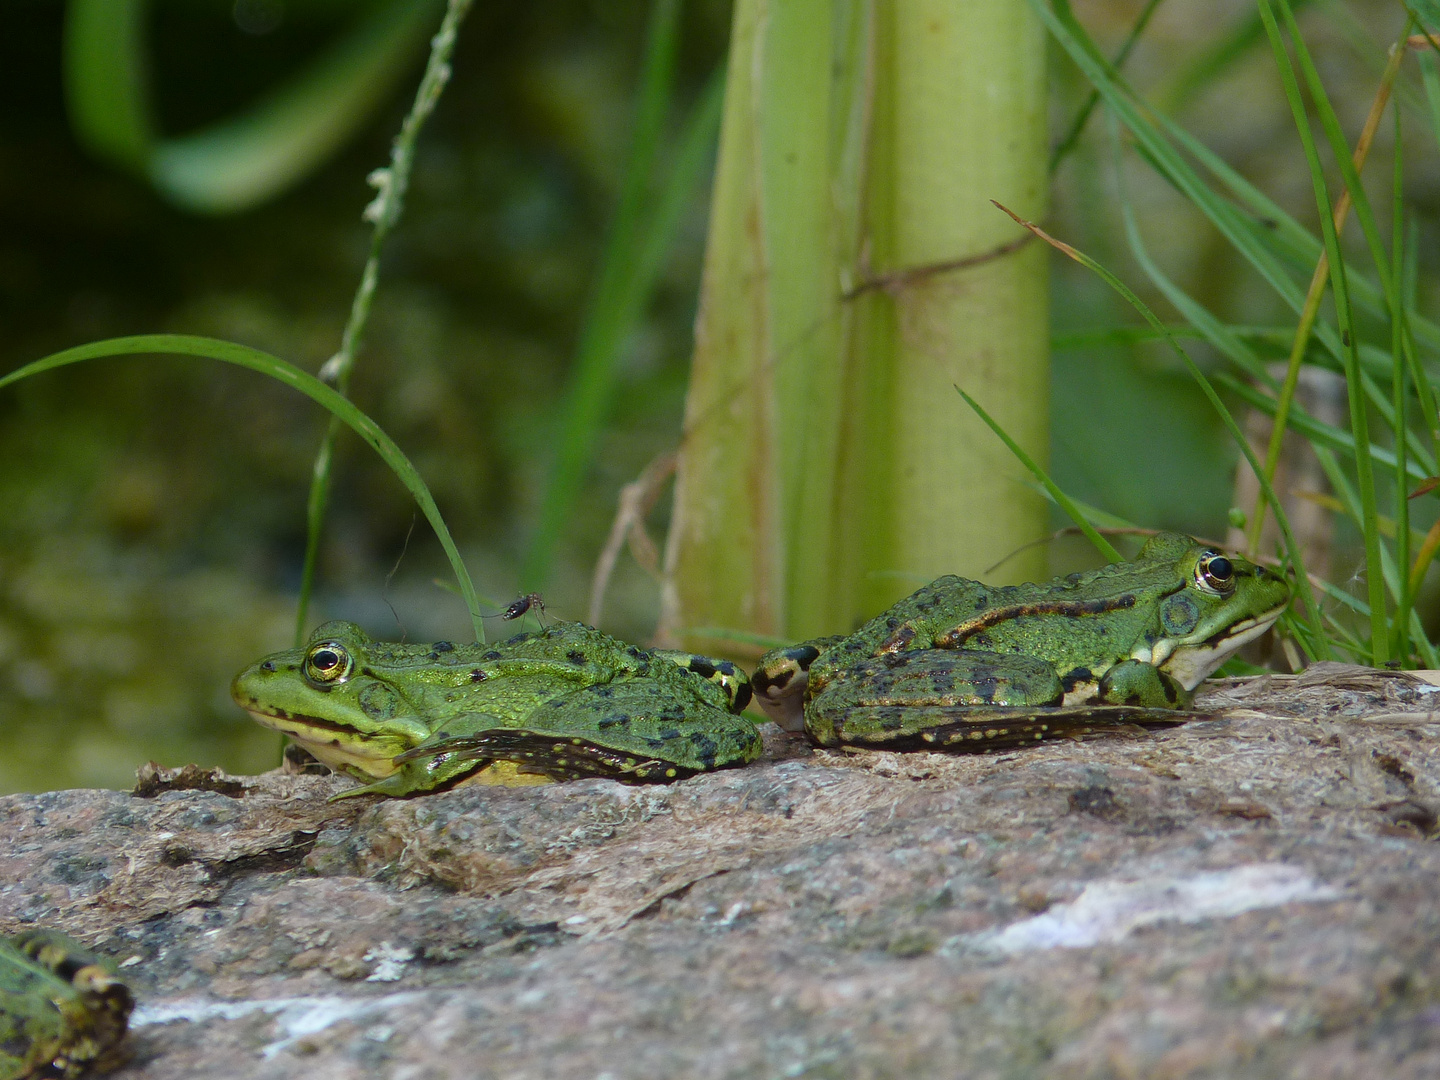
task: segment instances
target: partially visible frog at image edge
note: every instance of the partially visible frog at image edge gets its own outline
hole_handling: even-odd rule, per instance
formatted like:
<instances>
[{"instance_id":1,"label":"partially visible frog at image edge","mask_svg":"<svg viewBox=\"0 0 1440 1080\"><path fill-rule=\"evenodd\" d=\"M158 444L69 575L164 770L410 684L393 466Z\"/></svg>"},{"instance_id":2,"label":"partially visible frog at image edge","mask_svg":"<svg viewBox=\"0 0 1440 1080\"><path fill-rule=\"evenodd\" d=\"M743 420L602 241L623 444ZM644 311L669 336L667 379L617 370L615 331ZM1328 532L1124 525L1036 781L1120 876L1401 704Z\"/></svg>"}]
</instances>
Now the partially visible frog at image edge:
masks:
<instances>
[{"instance_id":1,"label":"partially visible frog at image edge","mask_svg":"<svg viewBox=\"0 0 1440 1080\"><path fill-rule=\"evenodd\" d=\"M665 782L754 760L762 749L756 726L739 715L751 698L746 675L728 661L636 647L580 623L561 623L496 644L406 644L374 641L352 622L330 622L317 628L306 647L265 657L235 677L231 695L256 721L283 732L329 767L366 782L335 797L374 793L401 796L445 789L467 781L515 785L598 775L629 782Z\"/></svg>"},{"instance_id":2,"label":"partially visible frog at image edge","mask_svg":"<svg viewBox=\"0 0 1440 1080\"><path fill-rule=\"evenodd\" d=\"M765 653L751 681L757 701L784 729L805 732L821 747L847 744L887 749L978 751L1138 723L1178 722L1196 687L1239 647L1266 632L1289 604L1291 588L1278 573L1180 534L1162 533L1147 541L1135 560L1039 583L994 587L954 576L940 577L847 636L819 639Z\"/></svg>"},{"instance_id":3,"label":"partially visible frog at image edge","mask_svg":"<svg viewBox=\"0 0 1440 1080\"><path fill-rule=\"evenodd\" d=\"M0 939L0 1080L25 1080L42 1077L75 1078L89 1071L107 1071L125 1061L122 1043L134 1002L131 994L108 961L57 932L34 928L13 937Z\"/></svg>"}]
</instances>

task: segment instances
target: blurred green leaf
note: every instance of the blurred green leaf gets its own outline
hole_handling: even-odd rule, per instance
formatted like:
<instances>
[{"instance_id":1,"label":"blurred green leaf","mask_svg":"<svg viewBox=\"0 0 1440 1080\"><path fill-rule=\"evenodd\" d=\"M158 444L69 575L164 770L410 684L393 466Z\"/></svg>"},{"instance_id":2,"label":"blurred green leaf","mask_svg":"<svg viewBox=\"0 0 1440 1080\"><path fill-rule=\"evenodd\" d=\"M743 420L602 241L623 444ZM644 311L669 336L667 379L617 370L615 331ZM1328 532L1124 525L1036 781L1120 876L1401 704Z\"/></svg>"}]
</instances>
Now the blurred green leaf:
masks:
<instances>
[{"instance_id":1,"label":"blurred green leaf","mask_svg":"<svg viewBox=\"0 0 1440 1080\"><path fill-rule=\"evenodd\" d=\"M292 80L267 94L246 112L187 135L167 138L158 131L149 89L149 57L145 34L148 0L71 0L65 20L64 81L72 123L79 140L97 155L148 179L168 200L188 210L205 213L233 213L266 201L304 177L343 144L387 96L415 58L442 5L436 0L388 0L367 5L354 27Z\"/></svg>"},{"instance_id":2,"label":"blurred green leaf","mask_svg":"<svg viewBox=\"0 0 1440 1080\"><path fill-rule=\"evenodd\" d=\"M545 587L557 547L592 460L595 444L613 394L617 362L652 298L690 201L715 150L724 100L724 64L716 70L682 124L670 170L656 183L662 127L670 106L681 6L679 0L654 0L635 111L635 128L621 194L578 342L575 366L569 381L555 459L550 471L538 525L529 542L521 583L526 589Z\"/></svg>"}]
</instances>

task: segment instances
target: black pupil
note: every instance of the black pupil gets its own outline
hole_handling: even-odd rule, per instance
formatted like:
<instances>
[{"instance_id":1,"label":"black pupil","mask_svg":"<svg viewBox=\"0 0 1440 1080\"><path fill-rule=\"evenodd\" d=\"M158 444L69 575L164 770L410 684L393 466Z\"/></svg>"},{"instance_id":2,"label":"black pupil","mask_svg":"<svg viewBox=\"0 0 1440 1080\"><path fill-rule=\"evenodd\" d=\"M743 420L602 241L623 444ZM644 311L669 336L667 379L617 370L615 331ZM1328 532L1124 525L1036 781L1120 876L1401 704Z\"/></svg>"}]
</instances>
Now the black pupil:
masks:
<instances>
[{"instance_id":1,"label":"black pupil","mask_svg":"<svg viewBox=\"0 0 1440 1080\"><path fill-rule=\"evenodd\" d=\"M340 664L340 659L337 653L329 649L316 652L312 658L313 666L322 671L328 671Z\"/></svg>"},{"instance_id":2,"label":"black pupil","mask_svg":"<svg viewBox=\"0 0 1440 1080\"><path fill-rule=\"evenodd\" d=\"M1208 575L1220 580L1229 580L1234 572L1229 560L1222 556L1216 556L1209 561L1206 568Z\"/></svg>"}]
</instances>

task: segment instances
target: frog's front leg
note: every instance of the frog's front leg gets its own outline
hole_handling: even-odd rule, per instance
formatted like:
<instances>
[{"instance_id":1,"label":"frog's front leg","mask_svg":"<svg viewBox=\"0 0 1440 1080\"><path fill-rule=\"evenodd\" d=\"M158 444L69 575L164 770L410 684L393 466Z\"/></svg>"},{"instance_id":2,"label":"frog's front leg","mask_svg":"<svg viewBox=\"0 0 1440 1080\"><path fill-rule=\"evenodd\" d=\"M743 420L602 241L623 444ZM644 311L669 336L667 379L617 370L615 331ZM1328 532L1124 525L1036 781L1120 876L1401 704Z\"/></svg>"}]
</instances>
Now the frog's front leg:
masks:
<instances>
[{"instance_id":1,"label":"frog's front leg","mask_svg":"<svg viewBox=\"0 0 1440 1080\"><path fill-rule=\"evenodd\" d=\"M768 716L786 731L799 732L805 728L804 705L810 667L824 651L843 638L839 636L830 636L770 650L762 655L750 680L755 701Z\"/></svg>"},{"instance_id":2,"label":"frog's front leg","mask_svg":"<svg viewBox=\"0 0 1440 1080\"><path fill-rule=\"evenodd\" d=\"M361 786L344 790L331 797L331 801L362 795L382 795L396 798L446 790L470 779L476 774L492 765L492 759L458 759L454 755L439 754L420 759L393 763L394 771L378 779L352 766L343 770L356 779L366 781ZM468 713L454 718L447 725L447 730L430 737L432 741L494 727L503 722L488 714ZM511 782L527 783L523 779Z\"/></svg>"},{"instance_id":3,"label":"frog's front leg","mask_svg":"<svg viewBox=\"0 0 1440 1080\"><path fill-rule=\"evenodd\" d=\"M1167 709L1185 709L1193 701L1193 691L1187 690L1171 676L1154 665L1131 659L1115 664L1101 679L1096 690L1095 701L1113 705L1125 705Z\"/></svg>"},{"instance_id":4,"label":"frog's front leg","mask_svg":"<svg viewBox=\"0 0 1440 1080\"><path fill-rule=\"evenodd\" d=\"M805 706L805 731L822 747L845 744L902 747L927 744L927 733L973 723L984 740L1035 741L1028 729L1022 734L1011 720L1028 711L1060 705L1065 694L1062 682L1052 663L1025 655L950 649L926 649L875 657L831 672L824 685ZM998 717L1008 721L997 726L988 722Z\"/></svg>"}]
</instances>

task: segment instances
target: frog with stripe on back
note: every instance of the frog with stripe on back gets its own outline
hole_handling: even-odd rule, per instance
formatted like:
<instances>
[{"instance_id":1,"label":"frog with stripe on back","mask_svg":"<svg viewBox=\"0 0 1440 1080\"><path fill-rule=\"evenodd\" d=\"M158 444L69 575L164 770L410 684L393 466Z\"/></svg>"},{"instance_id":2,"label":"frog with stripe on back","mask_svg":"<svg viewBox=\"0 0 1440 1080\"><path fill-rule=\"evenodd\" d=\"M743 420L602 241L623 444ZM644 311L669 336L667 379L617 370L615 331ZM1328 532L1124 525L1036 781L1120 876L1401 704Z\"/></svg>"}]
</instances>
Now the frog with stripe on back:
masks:
<instances>
[{"instance_id":1,"label":"frog with stripe on back","mask_svg":"<svg viewBox=\"0 0 1440 1080\"><path fill-rule=\"evenodd\" d=\"M940 577L847 636L819 639L766 653L751 680L757 702L784 728L804 731L821 746L848 744L885 749L988 750L1137 724L1178 723L1198 684L1240 646L1266 632L1290 602L1290 586L1278 573L1180 534L1160 533L1147 542L1135 560L1041 583L994 587L954 576Z\"/></svg>"}]
</instances>

